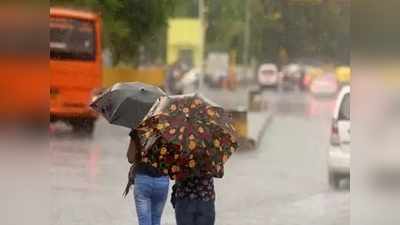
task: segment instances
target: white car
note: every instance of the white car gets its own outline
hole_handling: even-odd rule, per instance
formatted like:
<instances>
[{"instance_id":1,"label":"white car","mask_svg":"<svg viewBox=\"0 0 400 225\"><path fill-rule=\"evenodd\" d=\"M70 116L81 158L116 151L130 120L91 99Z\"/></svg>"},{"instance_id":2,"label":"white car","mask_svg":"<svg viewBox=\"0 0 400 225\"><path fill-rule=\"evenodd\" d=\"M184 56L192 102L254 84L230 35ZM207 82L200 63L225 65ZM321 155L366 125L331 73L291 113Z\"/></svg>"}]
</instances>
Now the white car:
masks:
<instances>
[{"instance_id":1,"label":"white car","mask_svg":"<svg viewBox=\"0 0 400 225\"><path fill-rule=\"evenodd\" d=\"M258 71L257 77L258 83L261 88L271 87L273 88L277 88L279 84L279 72L277 66L274 64L264 64L262 65L261 65Z\"/></svg>"},{"instance_id":2,"label":"white car","mask_svg":"<svg viewBox=\"0 0 400 225\"><path fill-rule=\"evenodd\" d=\"M350 147L350 138L351 140L350 131L350 87L348 86L343 87L338 95L335 107L333 116L331 129L330 144L328 152L328 175L329 183L331 187L336 189L340 187L340 181L344 178L350 177L350 160L351 156Z\"/></svg>"},{"instance_id":3,"label":"white car","mask_svg":"<svg viewBox=\"0 0 400 225\"><path fill-rule=\"evenodd\" d=\"M332 75L323 75L325 76L318 77L313 80L310 87L310 92L315 96L323 96L328 97L332 96L332 97L337 93L338 87L337 81L335 77Z\"/></svg>"}]
</instances>

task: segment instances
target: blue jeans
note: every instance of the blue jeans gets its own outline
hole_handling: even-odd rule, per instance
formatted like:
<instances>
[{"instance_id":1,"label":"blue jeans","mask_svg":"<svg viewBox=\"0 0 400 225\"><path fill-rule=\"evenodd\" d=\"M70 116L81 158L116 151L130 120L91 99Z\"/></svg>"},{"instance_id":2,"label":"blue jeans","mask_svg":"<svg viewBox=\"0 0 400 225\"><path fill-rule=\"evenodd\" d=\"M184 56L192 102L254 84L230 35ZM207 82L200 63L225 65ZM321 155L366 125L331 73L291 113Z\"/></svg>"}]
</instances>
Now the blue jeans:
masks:
<instances>
[{"instance_id":1,"label":"blue jeans","mask_svg":"<svg viewBox=\"0 0 400 225\"><path fill-rule=\"evenodd\" d=\"M140 174L137 174L135 178L134 191L134 196L139 225L160 225L161 218L162 214L168 194L169 184L169 177L152 177Z\"/></svg>"},{"instance_id":2,"label":"blue jeans","mask_svg":"<svg viewBox=\"0 0 400 225\"><path fill-rule=\"evenodd\" d=\"M214 225L215 221L215 205L214 201L188 200L190 199L177 199L175 202L175 213L177 225Z\"/></svg>"}]
</instances>

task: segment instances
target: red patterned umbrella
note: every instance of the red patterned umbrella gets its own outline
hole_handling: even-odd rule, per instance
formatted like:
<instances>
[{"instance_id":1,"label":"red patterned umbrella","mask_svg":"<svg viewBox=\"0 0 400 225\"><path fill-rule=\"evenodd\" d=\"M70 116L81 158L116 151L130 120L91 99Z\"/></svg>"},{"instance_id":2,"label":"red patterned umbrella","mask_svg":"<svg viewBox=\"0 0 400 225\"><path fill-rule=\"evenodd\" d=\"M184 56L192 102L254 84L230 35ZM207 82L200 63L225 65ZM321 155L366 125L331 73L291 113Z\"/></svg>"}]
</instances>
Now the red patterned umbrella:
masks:
<instances>
[{"instance_id":1,"label":"red patterned umbrella","mask_svg":"<svg viewBox=\"0 0 400 225\"><path fill-rule=\"evenodd\" d=\"M231 121L231 116L220 107L214 104L196 93L191 95L167 96L161 97L155 104L145 119L136 130L144 147L141 153L141 161L150 164L169 176L173 179L180 179L194 175L198 176L205 175L209 175L221 178L224 173L224 164L238 147L234 128Z\"/></svg>"}]
</instances>

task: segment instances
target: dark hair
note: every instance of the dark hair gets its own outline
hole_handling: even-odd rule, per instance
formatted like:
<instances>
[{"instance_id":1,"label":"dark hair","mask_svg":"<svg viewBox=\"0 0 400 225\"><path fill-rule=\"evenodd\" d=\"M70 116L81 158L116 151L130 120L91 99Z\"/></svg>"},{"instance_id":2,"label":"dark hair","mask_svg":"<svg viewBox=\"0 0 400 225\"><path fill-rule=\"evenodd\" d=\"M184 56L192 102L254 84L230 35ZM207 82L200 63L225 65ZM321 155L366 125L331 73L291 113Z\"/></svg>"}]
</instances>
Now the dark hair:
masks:
<instances>
[{"instance_id":1,"label":"dark hair","mask_svg":"<svg viewBox=\"0 0 400 225\"><path fill-rule=\"evenodd\" d=\"M136 149L140 149L141 148L139 135L138 134L136 130L134 129L130 132L129 136L131 137L131 140L133 140L135 144Z\"/></svg>"},{"instance_id":2,"label":"dark hair","mask_svg":"<svg viewBox=\"0 0 400 225\"><path fill-rule=\"evenodd\" d=\"M131 166L131 167L128 174L128 181L123 193L123 197L125 198L129 192L130 188L131 185L134 184L134 179L136 166L136 162L134 162ZM129 136L130 136L132 141L135 143L135 147L136 151L135 160L140 154L140 153L139 149L141 148L139 135L135 129L134 129L130 132Z\"/></svg>"}]
</instances>

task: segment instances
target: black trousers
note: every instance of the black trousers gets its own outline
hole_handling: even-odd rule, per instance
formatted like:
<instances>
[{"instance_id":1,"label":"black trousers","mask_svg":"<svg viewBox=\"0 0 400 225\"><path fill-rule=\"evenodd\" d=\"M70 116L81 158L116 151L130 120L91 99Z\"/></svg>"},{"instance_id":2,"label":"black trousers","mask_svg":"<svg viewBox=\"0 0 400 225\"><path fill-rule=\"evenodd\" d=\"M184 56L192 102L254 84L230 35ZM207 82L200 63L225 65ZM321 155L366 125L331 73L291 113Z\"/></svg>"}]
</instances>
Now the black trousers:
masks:
<instances>
[{"instance_id":1,"label":"black trousers","mask_svg":"<svg viewBox=\"0 0 400 225\"><path fill-rule=\"evenodd\" d=\"M175 203L175 213L177 225L214 225L215 221L215 201L188 200L190 199L177 199Z\"/></svg>"}]
</instances>

